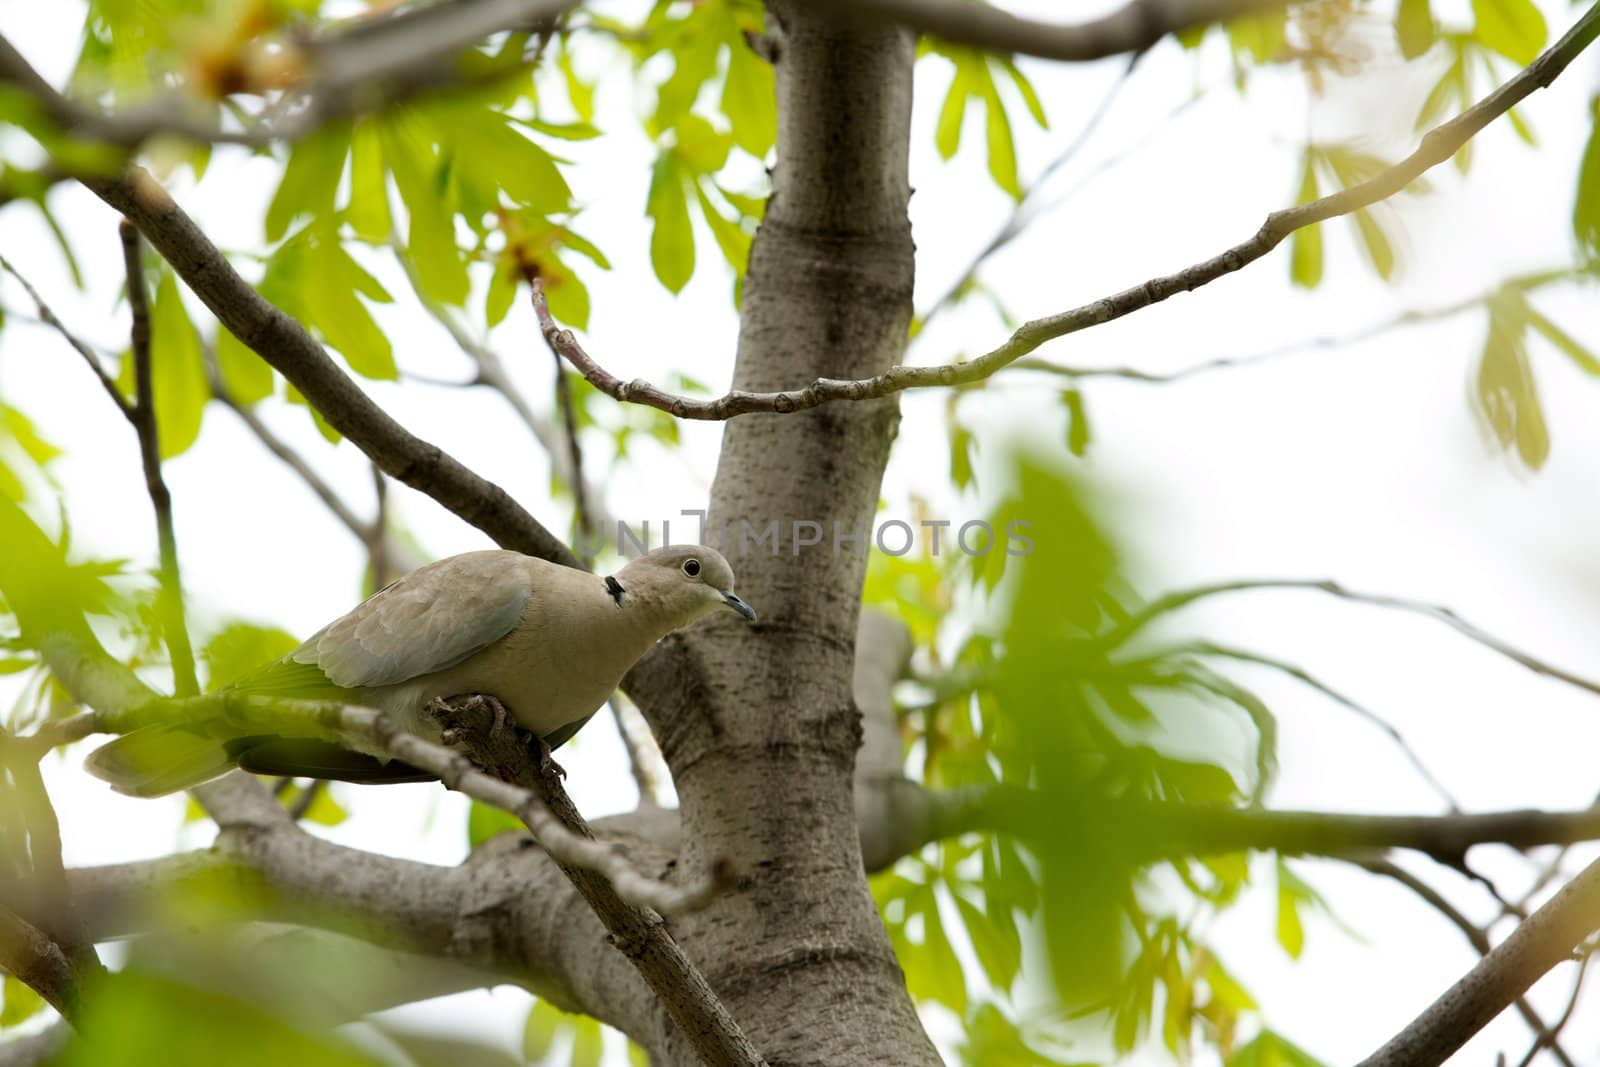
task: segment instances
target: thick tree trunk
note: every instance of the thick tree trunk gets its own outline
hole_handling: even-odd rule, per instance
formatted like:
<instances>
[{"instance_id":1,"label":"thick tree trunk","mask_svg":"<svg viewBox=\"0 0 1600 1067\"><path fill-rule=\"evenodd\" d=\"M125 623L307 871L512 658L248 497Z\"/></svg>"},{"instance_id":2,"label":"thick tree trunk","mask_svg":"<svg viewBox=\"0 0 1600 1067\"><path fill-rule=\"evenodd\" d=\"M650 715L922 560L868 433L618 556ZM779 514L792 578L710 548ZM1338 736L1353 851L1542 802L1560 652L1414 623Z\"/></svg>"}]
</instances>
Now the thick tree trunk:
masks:
<instances>
[{"instance_id":1,"label":"thick tree trunk","mask_svg":"<svg viewBox=\"0 0 1600 1067\"><path fill-rule=\"evenodd\" d=\"M866 542L835 544L835 532L860 535L872 519L899 411L889 400L834 406L790 416L749 415L727 424L708 526L734 563L741 591L762 613L758 625L700 627L652 667L650 716L679 792L684 828L682 862L692 876L720 858L731 860L743 878L737 889L676 926L737 1019L773 1064L936 1063L865 881L852 796L852 771L862 731L850 687ZM802 385L817 377L866 377L888 369L903 355L912 308L913 250L906 208L913 37L896 29L839 27L798 6L774 1L768 8L778 39L779 136L773 195L755 242L746 284L734 388L765 391ZM756 541L776 521L777 540ZM685 1063L688 1049L673 1046L672 1059Z\"/></svg>"}]
</instances>

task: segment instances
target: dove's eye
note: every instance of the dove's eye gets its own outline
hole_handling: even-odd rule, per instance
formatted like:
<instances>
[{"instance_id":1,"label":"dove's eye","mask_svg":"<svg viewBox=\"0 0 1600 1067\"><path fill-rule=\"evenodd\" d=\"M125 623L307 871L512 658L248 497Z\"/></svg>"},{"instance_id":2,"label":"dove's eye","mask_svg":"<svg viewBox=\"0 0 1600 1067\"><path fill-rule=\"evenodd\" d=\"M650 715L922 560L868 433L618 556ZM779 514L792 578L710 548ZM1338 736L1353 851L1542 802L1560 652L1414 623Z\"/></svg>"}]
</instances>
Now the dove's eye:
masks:
<instances>
[{"instance_id":1,"label":"dove's eye","mask_svg":"<svg viewBox=\"0 0 1600 1067\"><path fill-rule=\"evenodd\" d=\"M702 568L699 559L689 558L682 565L682 569L685 574L692 578L699 576Z\"/></svg>"}]
</instances>

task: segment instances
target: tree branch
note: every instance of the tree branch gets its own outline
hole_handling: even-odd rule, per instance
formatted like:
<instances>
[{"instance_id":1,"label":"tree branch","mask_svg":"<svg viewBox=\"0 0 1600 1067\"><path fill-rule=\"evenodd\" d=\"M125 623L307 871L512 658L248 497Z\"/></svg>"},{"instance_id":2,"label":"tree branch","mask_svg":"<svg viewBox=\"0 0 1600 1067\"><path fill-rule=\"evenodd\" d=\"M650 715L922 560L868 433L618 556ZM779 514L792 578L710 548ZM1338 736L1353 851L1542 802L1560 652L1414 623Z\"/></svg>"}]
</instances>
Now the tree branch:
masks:
<instances>
[{"instance_id":1,"label":"tree branch","mask_svg":"<svg viewBox=\"0 0 1600 1067\"><path fill-rule=\"evenodd\" d=\"M39 928L5 906L0 905L0 969L10 974L37 993L67 1020L77 1021L82 977L64 948Z\"/></svg>"},{"instance_id":2,"label":"tree branch","mask_svg":"<svg viewBox=\"0 0 1600 1067\"><path fill-rule=\"evenodd\" d=\"M803 388L769 392L731 391L718 398L693 398L666 392L643 380L625 382L606 371L581 348L572 332L558 327L550 316L539 287L534 287L533 302L547 343L581 372L597 389L619 401L644 404L683 419L719 421L750 413L788 414L843 400L858 401L888 396L908 389L964 385L979 381L1012 364L1050 340L1113 321L1226 276L1267 255L1296 230L1356 211L1393 196L1434 166L1450 158L1477 133L1536 90L1549 85L1600 33L1600 7L1591 6L1562 38L1528 66L1463 113L1429 131L1413 154L1369 179L1320 199L1271 213L1253 236L1206 260L1076 308L1024 323L1000 346L968 362L923 367L895 366L881 375L857 379L817 378ZM948 8L962 17L998 15L993 9L975 5ZM869 0L878 7L921 7L919 0ZM833 4L844 0L813 0Z\"/></svg>"},{"instance_id":3,"label":"tree branch","mask_svg":"<svg viewBox=\"0 0 1600 1067\"><path fill-rule=\"evenodd\" d=\"M1360 1067L1437 1067L1554 966L1573 957L1573 953L1600 924L1600 861L1596 861L1573 879L1557 895L1522 923L1497 947L1385 1045L1361 1063Z\"/></svg>"},{"instance_id":4,"label":"tree branch","mask_svg":"<svg viewBox=\"0 0 1600 1067\"><path fill-rule=\"evenodd\" d=\"M105 392L125 418L131 422L133 418L132 408L101 364L99 357L91 347L71 332L47 304L32 285L4 256L0 256L0 268L17 280L22 286L34 303L41 321L55 330L80 355L91 370Z\"/></svg>"},{"instance_id":5,"label":"tree branch","mask_svg":"<svg viewBox=\"0 0 1600 1067\"><path fill-rule=\"evenodd\" d=\"M1090 61L1147 49L1172 32L1282 7L1284 0L1133 0L1102 18L1074 25L1061 25L1017 17L988 4L972 4L951 0L812 0L810 5L857 18L896 23L944 40L976 48L1070 62Z\"/></svg>"},{"instance_id":6,"label":"tree branch","mask_svg":"<svg viewBox=\"0 0 1600 1067\"><path fill-rule=\"evenodd\" d=\"M1200 586L1163 595L1093 640L1100 648L1109 649L1125 643L1157 618L1203 599L1234 592L1274 589L1319 591L1344 600L1420 615L1442 623L1475 642L1533 672L1595 694L1600 694L1600 683L1551 664L1524 651L1467 621L1450 608L1407 598L1351 590L1332 580L1320 579L1243 579ZM1591 11L1600 13L1599 5Z\"/></svg>"},{"instance_id":7,"label":"tree branch","mask_svg":"<svg viewBox=\"0 0 1600 1067\"><path fill-rule=\"evenodd\" d=\"M136 394L131 420L138 436L140 456L147 492L153 507L158 536L159 568L158 606L177 696L190 696L199 693L194 656L187 629L170 494L163 475L153 383L150 322L138 230L124 218L119 225L131 315L131 346Z\"/></svg>"},{"instance_id":8,"label":"tree branch","mask_svg":"<svg viewBox=\"0 0 1600 1067\"><path fill-rule=\"evenodd\" d=\"M361 391L301 325L265 299L241 277L191 219L146 172L137 169L118 179L84 179L84 184L131 220L227 329L287 378L327 420L390 476L430 496L460 518L485 532L500 545L568 566L579 565L571 551L498 486L483 478L437 447L413 435Z\"/></svg>"},{"instance_id":9,"label":"tree branch","mask_svg":"<svg viewBox=\"0 0 1600 1067\"><path fill-rule=\"evenodd\" d=\"M1459 930L1480 956L1487 956L1493 949L1485 930L1474 923L1434 888L1399 865L1387 860L1361 861L1361 866L1372 872L1389 878L1404 886L1437 911ZM1524 1021L1536 1034L1535 1048L1548 1047L1565 1067L1576 1067L1559 1044L1557 1038L1558 1030L1547 1025L1525 996L1518 996L1513 1003Z\"/></svg>"},{"instance_id":10,"label":"tree branch","mask_svg":"<svg viewBox=\"0 0 1600 1067\"><path fill-rule=\"evenodd\" d=\"M365 541L369 531L369 524L360 518L302 456L274 433L252 409L237 400L222 380L213 359L208 352L207 369L213 395L236 415L263 446L299 477L335 518L354 536Z\"/></svg>"},{"instance_id":11,"label":"tree branch","mask_svg":"<svg viewBox=\"0 0 1600 1067\"><path fill-rule=\"evenodd\" d=\"M284 39L271 77L252 76L242 61L237 76L246 81L243 90L260 94L283 88L283 96L243 129L221 124L208 114L212 103L198 96L174 94L113 115L67 97L52 87L4 37L0 37L0 85L10 84L28 95L52 124L68 136L132 151L156 136L173 136L191 141L259 147L275 142L300 140L333 119L369 112L424 92L481 84L523 68L525 62L468 65L459 55L483 39L503 30L548 23L577 4L577 0L459 0L410 8L385 18L359 21L352 28L316 39ZM292 102L300 108L280 117L270 113L287 111Z\"/></svg>"}]
</instances>

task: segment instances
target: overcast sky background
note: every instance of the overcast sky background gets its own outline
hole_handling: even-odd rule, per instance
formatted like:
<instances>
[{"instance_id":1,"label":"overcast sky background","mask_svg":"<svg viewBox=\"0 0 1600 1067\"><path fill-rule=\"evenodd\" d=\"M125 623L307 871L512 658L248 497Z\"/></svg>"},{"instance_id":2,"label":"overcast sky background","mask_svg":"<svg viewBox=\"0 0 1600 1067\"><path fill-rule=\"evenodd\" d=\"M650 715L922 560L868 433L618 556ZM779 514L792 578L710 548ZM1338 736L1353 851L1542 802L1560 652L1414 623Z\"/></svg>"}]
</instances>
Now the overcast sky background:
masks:
<instances>
[{"instance_id":1,"label":"overcast sky background","mask_svg":"<svg viewBox=\"0 0 1600 1067\"><path fill-rule=\"evenodd\" d=\"M1503 638L1565 667L1600 676L1600 571L1592 548L1600 534L1600 385L1539 340L1531 346L1553 444L1545 469L1530 475L1485 443L1468 406L1469 385L1486 326L1481 311L1268 365L1158 386L1103 380L1084 383L1093 435L1085 468L1122 503L1151 592L1231 577L1333 577L1356 588L1444 603ZM1206 257L1252 233L1267 211L1291 202L1304 140L1354 140L1393 159L1413 146L1412 120L1439 67L1399 60L1385 18L1366 17L1357 32L1373 58L1315 99L1293 69L1257 73L1247 95L1235 93L1225 49L1214 36L1198 58L1166 41L1143 61L1091 143L1055 181L1062 190L1159 130L1135 156L1093 180L995 259L983 275L1023 318L1055 312ZM1398 200L1400 280L1385 286L1363 264L1343 221L1325 227L1327 280L1312 294L1289 287L1286 246L1233 278L1045 348L1056 362L1165 370L1336 333L1479 294L1512 274L1571 262L1570 205L1597 69L1593 52L1524 108L1541 144L1528 150L1502 121L1481 135L1470 179L1440 167L1430 196ZM1182 626L1293 660L1389 718L1469 808L1584 807L1595 794L1600 701L1529 673L1432 623L1299 593L1251 593L1191 609ZM1356 935L1313 919L1303 960L1291 963L1274 943L1271 884L1219 924L1213 941L1280 1031L1335 1064L1367 1054L1476 960L1459 933L1401 889L1337 863L1298 864ZM241 616L307 634L357 601L362 549L224 408L212 406L198 446L168 466L195 630ZM663 380L675 369L722 389L731 371L737 327L726 270L705 233L695 280L675 299L650 276L643 209L653 151L633 120L638 92L621 68L600 90L600 140L555 148L579 161L568 177L585 209L576 227L606 250L617 269L587 272L595 307L585 346L617 376ZM54 335L14 318L0 336L0 393L68 452L57 464L81 553L153 561L155 543L131 434L77 359ZM1438 811L1439 801L1375 730L1290 682L1246 675L1282 718L1283 770L1273 805L1368 812ZM972 110L957 159L939 161L931 134L950 68L934 59L919 64L913 166L919 309L943 291L1010 210L984 171L982 117ZM90 285L78 293L38 216L22 205L0 211L0 246L79 334L112 351L127 343L115 215L80 188L60 187L50 201L78 250ZM548 465L522 425L488 392L362 383L406 425L505 487L552 528L566 529L565 511L548 500ZM71 864L118 862L204 842L204 829L179 829L183 800L130 801L82 774L80 749L46 766ZM333 788L355 816L329 836L375 850L448 864L465 854L464 803L434 787ZM944 393L909 394L880 518L913 518L913 496L957 522L984 514L984 501L954 494L948 480ZM686 422L681 454L644 448L606 483L607 507L635 521L702 506L715 464L719 426ZM275 166L220 148L203 183L173 180L173 194L223 249L256 249ZM1120 60L1074 67L1024 61L1052 120L1042 133L1015 112L1024 181L1072 139L1124 65ZM1065 441L1055 381L1013 371L959 403L990 458L1009 440ZM636 795L610 721L601 716L562 757L576 802L591 817L631 808ZM57 85L71 68L82 5L0 0L0 29ZM380 313L405 370L464 378L468 365L444 333L403 297ZM270 401L263 414L361 508L371 504L368 466L352 445L326 446L300 410ZM408 1019L518 1040L527 996L498 990L407 1008ZM936 363L993 347L1007 332L991 311L974 301L917 339L911 360ZM551 361L521 300L493 342L537 406L548 410ZM484 536L399 486L392 494L402 522L434 556L487 546ZM1600 348L1592 289L1543 291L1534 302L1580 341ZM1459 1054L1462 1064L1522 1055L1527 1031L1508 1013ZM1409 860L1478 920L1496 913L1485 893L1424 861ZM1583 1000L1567 1044L1580 1060L1600 1061L1600 998ZM1513 895L1532 866L1487 854L1473 857ZM1564 967L1534 995L1550 1019L1560 1014L1572 975ZM1545 4L1554 39L1574 17L1567 4ZM397 296L407 287L389 261L368 259ZM6 309L32 310L16 284L0 279ZM615 61L609 45L593 43L586 70ZM1198 88L1203 97L1175 124L1164 118ZM959 1029L935 1011L929 1025L947 1042ZM1445 2L1435 12L1464 20L1466 4ZM1012 4L1054 18L1059 4Z\"/></svg>"}]
</instances>

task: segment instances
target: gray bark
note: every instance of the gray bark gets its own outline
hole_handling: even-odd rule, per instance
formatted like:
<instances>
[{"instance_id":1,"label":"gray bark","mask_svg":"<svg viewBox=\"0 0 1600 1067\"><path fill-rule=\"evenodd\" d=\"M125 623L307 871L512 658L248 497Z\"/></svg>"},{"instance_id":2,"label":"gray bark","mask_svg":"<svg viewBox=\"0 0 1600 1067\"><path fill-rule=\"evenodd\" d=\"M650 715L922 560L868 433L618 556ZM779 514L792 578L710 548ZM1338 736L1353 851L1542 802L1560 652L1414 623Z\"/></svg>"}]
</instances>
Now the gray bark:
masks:
<instances>
[{"instance_id":1,"label":"gray bark","mask_svg":"<svg viewBox=\"0 0 1600 1067\"><path fill-rule=\"evenodd\" d=\"M743 875L737 888L675 927L741 1025L773 1064L938 1063L919 1022L864 877L851 778L862 729L851 686L866 545L833 546L833 531L860 532L871 520L899 414L887 399L791 415L752 415L728 422L708 520L763 618L754 627L705 626L675 640L679 654L640 667L660 697L644 705L680 793L685 873L697 877L725 858ZM855 378L881 373L902 358L912 311L913 249L906 209L913 38L902 29L842 29L794 4L775 2L768 6L781 42L777 67L779 130L773 195L754 245L744 295L734 388L773 391L824 376ZM776 519L780 533L776 550L741 537L741 521L760 531ZM803 548L790 537L796 522L820 523L824 543ZM682 1046L671 1042L670 1061L687 1062Z\"/></svg>"}]
</instances>

